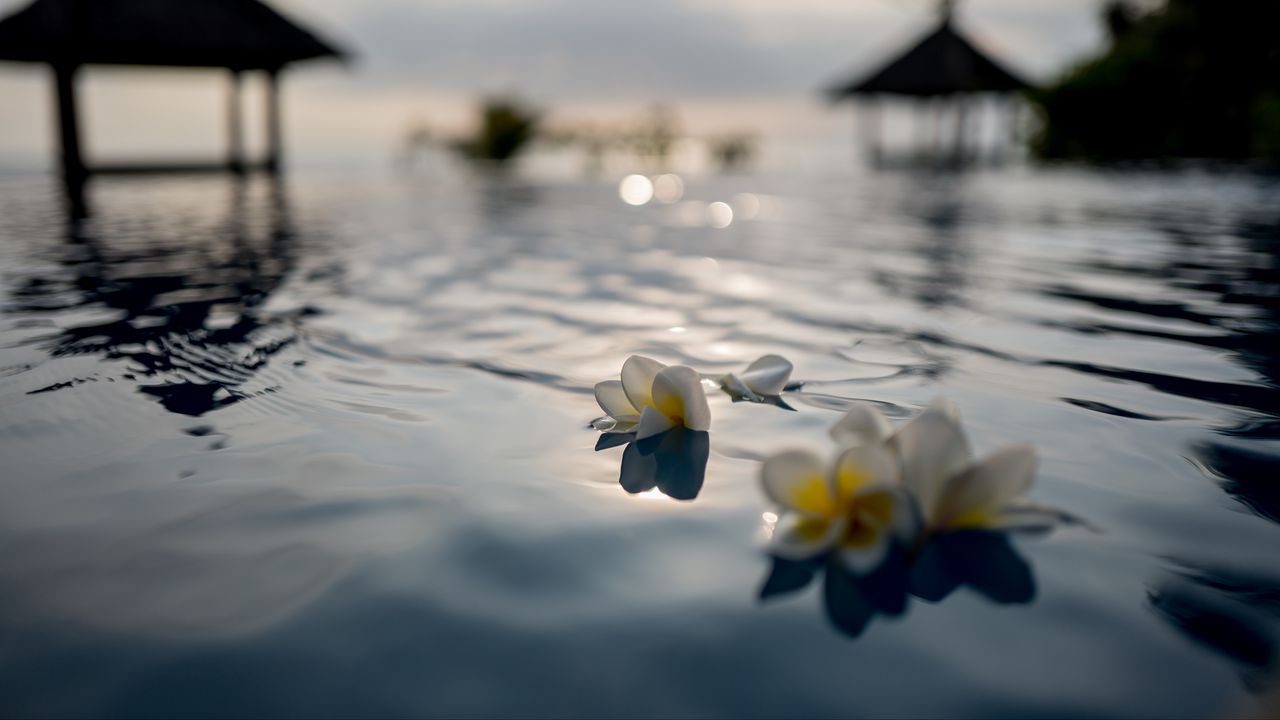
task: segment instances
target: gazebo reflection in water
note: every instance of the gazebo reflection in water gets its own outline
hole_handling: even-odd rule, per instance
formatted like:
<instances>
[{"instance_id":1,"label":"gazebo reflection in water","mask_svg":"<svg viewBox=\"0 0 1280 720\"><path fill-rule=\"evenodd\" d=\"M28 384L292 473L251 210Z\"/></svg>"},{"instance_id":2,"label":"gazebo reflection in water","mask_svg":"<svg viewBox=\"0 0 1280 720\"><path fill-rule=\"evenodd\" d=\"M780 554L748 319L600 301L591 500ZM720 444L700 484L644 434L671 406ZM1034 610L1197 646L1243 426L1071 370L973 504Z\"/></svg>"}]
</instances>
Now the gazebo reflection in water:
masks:
<instances>
[{"instance_id":1,"label":"gazebo reflection in water","mask_svg":"<svg viewBox=\"0 0 1280 720\"><path fill-rule=\"evenodd\" d=\"M14 287L8 299L10 310L40 317L78 319L59 322L44 341L51 357L97 356L104 361L103 370L87 377L36 388L30 394L61 391L87 381L128 382L172 413L195 418L273 390L274 382L261 376L275 355L296 342L295 320L307 310L267 312L266 301L291 277L302 254L285 192L276 175L257 181L231 176L225 179L228 201L225 210L206 202L222 183L187 182L170 188L144 182L145 188L108 188L101 219L69 219L62 244L49 248L59 260L47 271L32 275ZM120 214L143 218L136 228L167 227L163 219L180 213L187 229L179 238L165 232L118 232Z\"/></svg>"}]
</instances>

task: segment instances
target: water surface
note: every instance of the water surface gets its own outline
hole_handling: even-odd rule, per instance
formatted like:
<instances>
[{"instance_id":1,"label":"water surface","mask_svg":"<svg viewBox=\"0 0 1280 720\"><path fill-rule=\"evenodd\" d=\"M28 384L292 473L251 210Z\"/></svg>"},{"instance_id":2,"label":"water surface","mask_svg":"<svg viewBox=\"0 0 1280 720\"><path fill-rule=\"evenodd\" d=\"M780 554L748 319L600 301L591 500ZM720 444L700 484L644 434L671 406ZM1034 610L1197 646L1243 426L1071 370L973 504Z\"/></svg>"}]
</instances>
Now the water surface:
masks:
<instances>
[{"instance_id":1,"label":"water surface","mask_svg":"<svg viewBox=\"0 0 1280 720\"><path fill-rule=\"evenodd\" d=\"M1247 712L1276 687L1280 625L1280 254L1275 181L1247 175L1014 170L988 173L774 174L688 178L682 202L631 207L619 201L616 178L580 180L299 171L281 185L213 178L104 180L92 187L90 220L67 222L54 186L39 176L0 179L0 713L7 716L348 715L821 716L943 715L1198 716ZM956 400L979 453L1016 441L1041 448L1034 498L1086 518L1092 526L974 551L971 583L875 612L856 612L859 591L821 568L776 567L760 549L769 506L756 485L758 459L780 448L826 444L826 429L851 399L870 400L903 419L940 394ZM636 447L598 447L592 389L634 352L720 374L769 352L789 356L803 387L785 397L792 410L712 397L714 424L705 444L706 470L696 487L643 482L648 460ZM728 227L711 227L707 202L735 208Z\"/></svg>"}]
</instances>

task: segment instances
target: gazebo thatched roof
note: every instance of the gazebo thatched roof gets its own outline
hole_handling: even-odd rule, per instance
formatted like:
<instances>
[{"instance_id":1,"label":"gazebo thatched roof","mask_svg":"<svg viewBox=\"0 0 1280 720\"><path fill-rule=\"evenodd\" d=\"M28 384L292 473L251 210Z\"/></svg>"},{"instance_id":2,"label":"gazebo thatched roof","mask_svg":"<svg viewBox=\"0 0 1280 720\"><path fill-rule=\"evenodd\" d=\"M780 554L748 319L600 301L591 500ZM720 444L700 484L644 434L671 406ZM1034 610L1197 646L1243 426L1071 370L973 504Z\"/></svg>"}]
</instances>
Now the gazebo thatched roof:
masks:
<instances>
[{"instance_id":1,"label":"gazebo thatched roof","mask_svg":"<svg viewBox=\"0 0 1280 720\"><path fill-rule=\"evenodd\" d=\"M947 13L938 27L901 55L865 78L837 86L827 92L834 101L854 95L891 94L923 97L978 92L1014 92L1030 87L1026 82L978 49L956 29Z\"/></svg>"},{"instance_id":2,"label":"gazebo thatched roof","mask_svg":"<svg viewBox=\"0 0 1280 720\"><path fill-rule=\"evenodd\" d=\"M239 70L275 70L293 62L327 56L343 56L342 52L274 11L258 0L37 0L0 22L0 60L78 64L104 64L233 68Z\"/></svg>"}]
</instances>

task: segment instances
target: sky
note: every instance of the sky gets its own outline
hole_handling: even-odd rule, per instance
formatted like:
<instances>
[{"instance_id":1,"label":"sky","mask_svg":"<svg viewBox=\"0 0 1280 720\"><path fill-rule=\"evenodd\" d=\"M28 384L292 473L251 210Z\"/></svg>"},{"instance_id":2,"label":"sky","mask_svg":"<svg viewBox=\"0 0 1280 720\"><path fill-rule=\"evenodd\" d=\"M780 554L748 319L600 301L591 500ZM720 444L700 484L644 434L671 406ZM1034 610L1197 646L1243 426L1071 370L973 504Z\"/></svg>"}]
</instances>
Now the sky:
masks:
<instances>
[{"instance_id":1,"label":"sky","mask_svg":"<svg viewBox=\"0 0 1280 720\"><path fill-rule=\"evenodd\" d=\"M351 63L312 62L287 75L285 116L288 151L292 157L381 160L392 156L410 128L420 123L446 134L464 126L479 96L513 92L560 122L625 120L659 103L674 108L690 133L750 132L766 137L848 136L850 118L821 101L821 88L866 72L929 30L938 10L932 0L300 0L272 0L272 6L354 54ZM91 68L80 87L89 157L217 156L224 144L225 72L210 70ZM958 0L957 22L977 43L1034 81L1047 80L1103 44L1097 0ZM44 162L52 155L53 101L47 68L3 62L0 66L0 168ZM246 97L250 147L261 146L260 87L251 80ZM22 7L28 0L0 0L0 15Z\"/></svg>"}]
</instances>

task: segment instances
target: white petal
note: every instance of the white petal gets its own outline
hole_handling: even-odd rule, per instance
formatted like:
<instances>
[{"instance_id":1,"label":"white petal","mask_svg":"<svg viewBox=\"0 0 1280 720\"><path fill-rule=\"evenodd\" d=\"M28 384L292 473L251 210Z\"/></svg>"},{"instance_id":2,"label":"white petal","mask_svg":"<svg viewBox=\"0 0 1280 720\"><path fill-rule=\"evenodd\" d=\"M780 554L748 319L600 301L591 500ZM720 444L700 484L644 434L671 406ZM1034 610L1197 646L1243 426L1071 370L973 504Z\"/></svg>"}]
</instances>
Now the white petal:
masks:
<instances>
[{"instance_id":1,"label":"white petal","mask_svg":"<svg viewBox=\"0 0 1280 720\"><path fill-rule=\"evenodd\" d=\"M851 406L844 416L832 426L829 432L832 438L838 443L845 445L867 444L879 442L889 437L893 429L886 417L871 403L860 402Z\"/></svg>"},{"instance_id":2,"label":"white petal","mask_svg":"<svg viewBox=\"0 0 1280 720\"><path fill-rule=\"evenodd\" d=\"M898 485L900 478L900 466L897 458L883 442L846 448L838 455L829 477L833 496L843 501L851 498L856 494L876 486L894 487Z\"/></svg>"},{"instance_id":3,"label":"white petal","mask_svg":"<svg viewBox=\"0 0 1280 720\"><path fill-rule=\"evenodd\" d=\"M942 414L954 420L957 424L961 424L961 417L959 409L956 403L945 397L939 397L932 400L925 409L929 410L933 410Z\"/></svg>"},{"instance_id":4,"label":"white petal","mask_svg":"<svg viewBox=\"0 0 1280 720\"><path fill-rule=\"evenodd\" d=\"M635 416L625 419L603 420L599 423L593 425L594 428L606 434L627 434L635 431L639 421L639 416Z\"/></svg>"},{"instance_id":5,"label":"white petal","mask_svg":"<svg viewBox=\"0 0 1280 720\"><path fill-rule=\"evenodd\" d=\"M608 415L616 420L628 419L633 422L638 420L639 412L626 397L621 381L605 381L596 384L594 388L595 397L602 410Z\"/></svg>"},{"instance_id":6,"label":"white petal","mask_svg":"<svg viewBox=\"0 0 1280 720\"><path fill-rule=\"evenodd\" d=\"M761 357L751 363L739 377L743 383L755 393L761 395L776 396L781 394L785 388L793 370L793 366L791 362L776 354L769 354Z\"/></svg>"},{"instance_id":7,"label":"white petal","mask_svg":"<svg viewBox=\"0 0 1280 720\"><path fill-rule=\"evenodd\" d=\"M722 388L731 395L737 398L744 398L756 402L762 401L761 398L748 387L744 381L736 375L731 372L717 379Z\"/></svg>"},{"instance_id":8,"label":"white petal","mask_svg":"<svg viewBox=\"0 0 1280 720\"><path fill-rule=\"evenodd\" d=\"M896 488L894 492L896 496L891 521L890 531L895 539L904 547L910 548L916 546L917 541L925 530L925 525L922 514L914 497L903 488Z\"/></svg>"},{"instance_id":9,"label":"white petal","mask_svg":"<svg viewBox=\"0 0 1280 720\"><path fill-rule=\"evenodd\" d=\"M652 393L653 405L676 424L697 431L709 431L711 423L710 410L700 376L696 371L684 366L672 366L660 370L654 379Z\"/></svg>"},{"instance_id":10,"label":"white petal","mask_svg":"<svg viewBox=\"0 0 1280 720\"><path fill-rule=\"evenodd\" d=\"M653 407L645 407L635 428L637 441L668 431L676 426L672 419Z\"/></svg>"},{"instance_id":11,"label":"white petal","mask_svg":"<svg viewBox=\"0 0 1280 720\"><path fill-rule=\"evenodd\" d=\"M903 484L915 495L925 515L931 518L938 497L947 481L952 477L968 468L971 462L971 452L953 404L935 402L905 425L893 438L901 460Z\"/></svg>"},{"instance_id":12,"label":"white petal","mask_svg":"<svg viewBox=\"0 0 1280 720\"><path fill-rule=\"evenodd\" d=\"M1035 472L1036 458L1034 448L1027 444L1001 449L948 481L937 498L930 524L945 528L953 524L986 526L996 513L1020 497L1029 489Z\"/></svg>"},{"instance_id":13,"label":"white petal","mask_svg":"<svg viewBox=\"0 0 1280 720\"><path fill-rule=\"evenodd\" d=\"M828 519L787 513L779 520L768 545L768 551L775 556L792 560L805 560L825 552L833 547L844 531L845 523L842 518Z\"/></svg>"},{"instance_id":14,"label":"white petal","mask_svg":"<svg viewBox=\"0 0 1280 720\"><path fill-rule=\"evenodd\" d=\"M667 366L659 362L643 356L633 355L624 362L621 372L621 385L632 406L639 410L652 405L652 386L657 373Z\"/></svg>"},{"instance_id":15,"label":"white petal","mask_svg":"<svg viewBox=\"0 0 1280 720\"><path fill-rule=\"evenodd\" d=\"M761 482L765 493L776 505L809 516L830 517L836 514L835 498L831 495L823 461L816 454L803 450L791 450L779 453L765 459L761 466Z\"/></svg>"}]
</instances>

